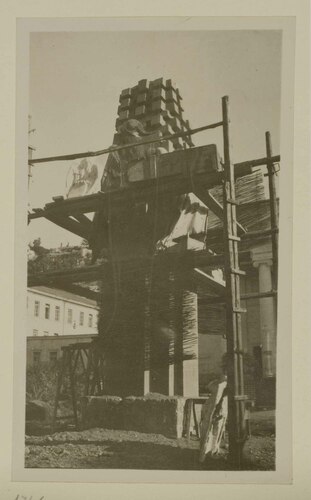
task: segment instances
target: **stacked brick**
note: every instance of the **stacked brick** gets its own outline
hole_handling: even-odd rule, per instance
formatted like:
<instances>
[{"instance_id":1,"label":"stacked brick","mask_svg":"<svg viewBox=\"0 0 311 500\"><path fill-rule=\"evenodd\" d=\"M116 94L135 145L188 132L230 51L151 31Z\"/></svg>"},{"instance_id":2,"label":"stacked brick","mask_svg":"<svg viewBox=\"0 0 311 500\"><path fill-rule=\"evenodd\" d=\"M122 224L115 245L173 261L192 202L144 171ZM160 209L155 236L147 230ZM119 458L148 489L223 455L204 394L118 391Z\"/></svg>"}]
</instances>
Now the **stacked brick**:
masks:
<instances>
[{"instance_id":1,"label":"stacked brick","mask_svg":"<svg viewBox=\"0 0 311 500\"><path fill-rule=\"evenodd\" d=\"M140 80L136 86L125 89L121 92L118 110L118 117L116 121L116 131L127 119L136 119L140 121L148 132L164 136L186 131L190 129L189 122L183 119L183 109L181 105L182 98L178 89L174 87L170 79L165 81L163 77L149 82L146 79ZM185 137L173 139L161 144L169 151L183 149L194 146L190 135ZM115 136L114 142L118 144L118 132Z\"/></svg>"}]
</instances>

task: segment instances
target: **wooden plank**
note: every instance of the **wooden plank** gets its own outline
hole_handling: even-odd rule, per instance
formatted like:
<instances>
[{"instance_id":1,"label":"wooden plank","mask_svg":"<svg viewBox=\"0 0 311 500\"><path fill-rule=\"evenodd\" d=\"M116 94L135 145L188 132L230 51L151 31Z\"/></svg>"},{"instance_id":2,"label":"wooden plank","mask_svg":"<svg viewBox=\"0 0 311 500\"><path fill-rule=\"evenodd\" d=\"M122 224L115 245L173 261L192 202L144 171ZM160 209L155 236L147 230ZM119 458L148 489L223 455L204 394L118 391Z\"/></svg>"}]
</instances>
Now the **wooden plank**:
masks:
<instances>
[{"instance_id":1,"label":"wooden plank","mask_svg":"<svg viewBox=\"0 0 311 500\"><path fill-rule=\"evenodd\" d=\"M42 211L29 214L29 220L48 216L46 215L59 216L71 215L73 216L98 211L101 206L106 207L110 204L111 210L118 210L122 205L137 202L148 201L151 196L154 200L154 194L155 186L157 185L158 196L161 197L172 195L184 194L191 191L192 183L190 176L182 178L174 176L170 177L137 182L121 190L116 190L104 193L100 192L95 195L87 195L83 197L70 199L60 202L47 204ZM196 175L196 182L204 184L207 188L215 186L221 182L221 174L216 172L208 176L204 173Z\"/></svg>"},{"instance_id":2,"label":"wooden plank","mask_svg":"<svg viewBox=\"0 0 311 500\"><path fill-rule=\"evenodd\" d=\"M75 234L81 237L81 238L88 239L90 232L89 230L85 228L85 225L71 219L69 217L50 215L46 212L45 217L45 218L50 221L62 228L68 230L74 234Z\"/></svg>"},{"instance_id":3,"label":"wooden plank","mask_svg":"<svg viewBox=\"0 0 311 500\"><path fill-rule=\"evenodd\" d=\"M262 292L258 292L243 294L241 296L241 300L246 300L259 299L271 297L275 297L277 295L277 291L275 290L270 290L272 291Z\"/></svg>"},{"instance_id":4,"label":"wooden plank","mask_svg":"<svg viewBox=\"0 0 311 500\"><path fill-rule=\"evenodd\" d=\"M243 240L251 240L264 239L270 236L278 233L278 229L276 228L272 229L271 229L259 231L250 231L243 235Z\"/></svg>"},{"instance_id":5,"label":"wooden plank","mask_svg":"<svg viewBox=\"0 0 311 500\"><path fill-rule=\"evenodd\" d=\"M45 216L47 214L64 216L69 215L76 217L91 212L96 212L102 207L108 206L108 202L117 209L123 204L127 204L134 200L138 202L148 200L150 196L154 197L155 185L160 196L166 196L170 194L182 194L193 191L196 188L207 190L221 184L223 176L222 172L216 172L217 164L210 164L208 176L204 163L210 157L210 162L216 153L208 152L211 146L194 148L162 155L157 160L158 166L158 170L163 177L156 179L149 179L144 181L136 182L121 190L117 189L108 193L100 192L86 196L54 201L45 205L44 209L35 209L29 215L29 220ZM237 178L250 173L250 169L246 168L243 166L235 168L235 178ZM220 209L223 207L214 204L214 210L218 210L217 214L221 215ZM181 164L182 157L184 160Z\"/></svg>"},{"instance_id":6,"label":"wooden plank","mask_svg":"<svg viewBox=\"0 0 311 500\"><path fill-rule=\"evenodd\" d=\"M98 210L103 199L102 193L99 192L94 194L88 195L81 197L70 198L56 204L55 202L47 203L44 208L44 210L54 210L55 214L68 215L77 215L87 213L94 212Z\"/></svg>"},{"instance_id":7,"label":"wooden plank","mask_svg":"<svg viewBox=\"0 0 311 500\"><path fill-rule=\"evenodd\" d=\"M223 212L223 207L216 199L208 190L204 191L200 188L196 187L194 194L210 209L212 210L219 219L223 220L224 215Z\"/></svg>"},{"instance_id":8,"label":"wooden plank","mask_svg":"<svg viewBox=\"0 0 311 500\"><path fill-rule=\"evenodd\" d=\"M276 163L280 162L280 155L274 155L276 156L271 156L271 158L265 157L257 159L236 163L234 166L235 169L242 169L243 167L247 168L251 168L257 166L262 166L267 165L268 162Z\"/></svg>"},{"instance_id":9,"label":"wooden plank","mask_svg":"<svg viewBox=\"0 0 311 500\"><path fill-rule=\"evenodd\" d=\"M88 218L85 214L75 214L74 218L85 227L86 230L90 231L92 226L92 222L94 222Z\"/></svg>"},{"instance_id":10,"label":"wooden plank","mask_svg":"<svg viewBox=\"0 0 311 500\"><path fill-rule=\"evenodd\" d=\"M205 296L199 295L199 306L203 306L217 304L224 305L226 304L226 300L224 296Z\"/></svg>"},{"instance_id":11,"label":"wooden plank","mask_svg":"<svg viewBox=\"0 0 311 500\"><path fill-rule=\"evenodd\" d=\"M59 196L55 196L53 197L53 201L56 202L64 201L65 197L64 199L64 196L60 195Z\"/></svg>"},{"instance_id":12,"label":"wooden plank","mask_svg":"<svg viewBox=\"0 0 311 500\"><path fill-rule=\"evenodd\" d=\"M208 190L204 191L201 189L196 187L194 194L209 208L210 208L219 219L223 220L224 218L224 211L223 207L217 200ZM239 223L237 221L238 230L238 234L245 234L246 232L245 228Z\"/></svg>"},{"instance_id":13,"label":"wooden plank","mask_svg":"<svg viewBox=\"0 0 311 500\"><path fill-rule=\"evenodd\" d=\"M81 342L63 346L60 348L63 350L69 350L73 351L83 349L85 352L93 346L93 341L90 342L86 341L85 342ZM93 336L94 340L98 338L97 334L94 334Z\"/></svg>"},{"instance_id":14,"label":"wooden plank","mask_svg":"<svg viewBox=\"0 0 311 500\"><path fill-rule=\"evenodd\" d=\"M274 297L277 295L277 291L273 290L266 292L257 292L245 294L241 294L240 299L243 300L263 299L264 298ZM203 305L216 304L225 304L225 299L222 295L222 297L203 297L203 296L199 298L199 304Z\"/></svg>"},{"instance_id":15,"label":"wooden plank","mask_svg":"<svg viewBox=\"0 0 311 500\"><path fill-rule=\"evenodd\" d=\"M222 283L214 279L214 278L198 268L194 268L193 276L196 283L197 284L202 286L207 290L211 290L211 291L216 293L221 296L223 296L224 295L226 290L225 284L223 281Z\"/></svg>"},{"instance_id":16,"label":"wooden plank","mask_svg":"<svg viewBox=\"0 0 311 500\"><path fill-rule=\"evenodd\" d=\"M191 176L185 173L184 177L175 175L144 181L136 182L121 190L116 190L104 193L102 192L78 198L67 199L62 202L52 203L47 204L41 211L35 212L29 214L29 220L31 220L49 215L71 215L75 217L76 215L99 211L100 207L108 207L108 202L112 210L117 210L124 204L128 204L131 202L139 202L148 201L150 197L154 198L155 185L157 187L157 191L159 198L171 195L186 194L184 193L193 192L194 184L199 185L206 189L210 189L222 183L222 172L213 172L206 176L206 172L201 172ZM239 176L239 171L236 175Z\"/></svg>"}]
</instances>

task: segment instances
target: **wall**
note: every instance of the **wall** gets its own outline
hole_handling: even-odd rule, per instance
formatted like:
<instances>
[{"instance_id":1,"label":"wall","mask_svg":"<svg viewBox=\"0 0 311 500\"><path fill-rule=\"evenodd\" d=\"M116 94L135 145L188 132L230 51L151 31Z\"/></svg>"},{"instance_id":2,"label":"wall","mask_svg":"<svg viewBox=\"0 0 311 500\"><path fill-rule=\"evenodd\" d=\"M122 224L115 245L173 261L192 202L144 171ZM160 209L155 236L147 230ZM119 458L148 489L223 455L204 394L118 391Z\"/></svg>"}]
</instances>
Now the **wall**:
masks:
<instances>
[{"instance_id":1,"label":"wall","mask_svg":"<svg viewBox=\"0 0 311 500\"><path fill-rule=\"evenodd\" d=\"M65 300L51 295L40 293L33 289L28 289L27 310L28 319L27 324L27 336L42 335L50 336L58 335L97 334L97 319L98 313L97 308L77 302ZM50 315L49 319L45 319L45 305L50 304ZM34 313L35 301L39 301L39 315L37 318ZM79 318L80 312L84 312L84 324L80 326ZM60 307L59 320L55 320L55 311L56 307ZM68 309L72 309L72 321L68 323ZM92 327L88 326L88 319L90 313L93 316ZM33 333L36 329L37 333Z\"/></svg>"},{"instance_id":2,"label":"wall","mask_svg":"<svg viewBox=\"0 0 311 500\"><path fill-rule=\"evenodd\" d=\"M34 365L34 352L41 352L40 358L40 362L45 363L50 361L50 353L55 353L58 360L61 356L61 350L62 346L83 342L90 342L96 335L64 335L59 337L55 336L47 337L42 336L34 337L27 337L27 367Z\"/></svg>"}]
</instances>

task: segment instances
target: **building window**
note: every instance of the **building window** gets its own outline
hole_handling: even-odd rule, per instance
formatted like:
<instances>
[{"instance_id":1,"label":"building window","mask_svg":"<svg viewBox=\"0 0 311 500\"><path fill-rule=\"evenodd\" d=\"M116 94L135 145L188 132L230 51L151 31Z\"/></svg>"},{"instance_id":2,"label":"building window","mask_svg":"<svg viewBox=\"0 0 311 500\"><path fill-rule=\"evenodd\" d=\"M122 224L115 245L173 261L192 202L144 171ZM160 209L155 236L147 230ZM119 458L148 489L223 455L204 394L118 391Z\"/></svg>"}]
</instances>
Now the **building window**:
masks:
<instances>
[{"instance_id":1,"label":"building window","mask_svg":"<svg viewBox=\"0 0 311 500\"><path fill-rule=\"evenodd\" d=\"M93 315L91 314L89 314L88 321L88 326L91 327L93 326Z\"/></svg>"},{"instance_id":2,"label":"building window","mask_svg":"<svg viewBox=\"0 0 311 500\"><path fill-rule=\"evenodd\" d=\"M55 363L57 362L57 351L50 351L49 354L49 362L54 364Z\"/></svg>"},{"instance_id":3,"label":"building window","mask_svg":"<svg viewBox=\"0 0 311 500\"><path fill-rule=\"evenodd\" d=\"M38 331L39 330L35 329L33 331L33 336L38 336Z\"/></svg>"},{"instance_id":4,"label":"building window","mask_svg":"<svg viewBox=\"0 0 311 500\"><path fill-rule=\"evenodd\" d=\"M60 306L55 306L55 320L58 321L60 320Z\"/></svg>"},{"instance_id":5,"label":"building window","mask_svg":"<svg viewBox=\"0 0 311 500\"><path fill-rule=\"evenodd\" d=\"M45 304L45 319L49 319L50 317L50 304Z\"/></svg>"},{"instance_id":6,"label":"building window","mask_svg":"<svg viewBox=\"0 0 311 500\"><path fill-rule=\"evenodd\" d=\"M47 331L45 331L43 332L44 336L48 336L49 334L49 332Z\"/></svg>"},{"instance_id":7,"label":"building window","mask_svg":"<svg viewBox=\"0 0 311 500\"><path fill-rule=\"evenodd\" d=\"M68 309L68 323L72 323L73 316L73 312L72 309Z\"/></svg>"},{"instance_id":8,"label":"building window","mask_svg":"<svg viewBox=\"0 0 311 500\"><path fill-rule=\"evenodd\" d=\"M80 312L79 319L79 325L82 326L84 325L84 312Z\"/></svg>"},{"instance_id":9,"label":"building window","mask_svg":"<svg viewBox=\"0 0 311 500\"><path fill-rule=\"evenodd\" d=\"M40 308L40 303L39 301L35 301L34 304L34 316L37 317L39 316Z\"/></svg>"},{"instance_id":10,"label":"building window","mask_svg":"<svg viewBox=\"0 0 311 500\"><path fill-rule=\"evenodd\" d=\"M33 351L33 362L35 365L40 363L41 359L41 351Z\"/></svg>"}]
</instances>

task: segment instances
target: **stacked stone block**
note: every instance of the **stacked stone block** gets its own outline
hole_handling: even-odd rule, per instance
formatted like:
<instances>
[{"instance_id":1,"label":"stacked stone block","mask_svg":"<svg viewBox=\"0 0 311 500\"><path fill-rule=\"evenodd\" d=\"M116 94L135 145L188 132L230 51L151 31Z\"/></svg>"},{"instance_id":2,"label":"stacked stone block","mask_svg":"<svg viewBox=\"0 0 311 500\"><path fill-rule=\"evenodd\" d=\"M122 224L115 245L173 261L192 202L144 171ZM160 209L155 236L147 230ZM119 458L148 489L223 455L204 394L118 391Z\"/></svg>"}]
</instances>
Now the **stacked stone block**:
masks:
<instances>
[{"instance_id":1,"label":"stacked stone block","mask_svg":"<svg viewBox=\"0 0 311 500\"><path fill-rule=\"evenodd\" d=\"M181 103L182 99L178 89L174 87L170 79L166 80L160 78L149 82L146 79L140 80L136 86L125 89L121 92L118 110L118 117L116 121L116 131L127 119L137 119L142 123L147 131L161 134L164 136L186 131L190 129L189 122L183 118L183 109ZM169 151L183 149L194 146L190 136L173 139L161 144ZM114 142L118 144L118 132L115 136Z\"/></svg>"}]
</instances>

